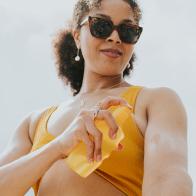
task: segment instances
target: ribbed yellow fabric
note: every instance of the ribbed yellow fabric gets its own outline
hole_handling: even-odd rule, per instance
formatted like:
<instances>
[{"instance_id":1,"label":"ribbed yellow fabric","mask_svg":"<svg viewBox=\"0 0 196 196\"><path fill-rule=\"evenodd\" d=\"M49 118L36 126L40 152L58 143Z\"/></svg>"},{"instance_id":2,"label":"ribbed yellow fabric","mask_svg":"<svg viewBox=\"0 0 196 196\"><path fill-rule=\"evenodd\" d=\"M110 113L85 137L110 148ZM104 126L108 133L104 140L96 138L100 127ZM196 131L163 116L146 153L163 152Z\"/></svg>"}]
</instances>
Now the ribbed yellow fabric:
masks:
<instances>
[{"instance_id":1,"label":"ribbed yellow fabric","mask_svg":"<svg viewBox=\"0 0 196 196\"><path fill-rule=\"evenodd\" d=\"M105 159L103 162L94 172L104 178L114 186L120 190L127 195L132 196L142 196L143 167L144 157L144 138L141 132L137 126L133 117L134 116L130 116L130 121L125 125L123 129L125 136L121 142L124 147L121 152L113 151L109 158ZM47 124L48 120L51 115L59 106L52 106L44 112L37 125L34 139L33 144L31 151L34 151L39 148L56 138L50 134L47 130ZM143 87L141 86L131 86L119 96L123 98L131 105L133 106L132 114L134 114L134 108L136 99L139 92ZM41 178L40 178L35 185L33 185L35 196L37 195Z\"/></svg>"}]
</instances>

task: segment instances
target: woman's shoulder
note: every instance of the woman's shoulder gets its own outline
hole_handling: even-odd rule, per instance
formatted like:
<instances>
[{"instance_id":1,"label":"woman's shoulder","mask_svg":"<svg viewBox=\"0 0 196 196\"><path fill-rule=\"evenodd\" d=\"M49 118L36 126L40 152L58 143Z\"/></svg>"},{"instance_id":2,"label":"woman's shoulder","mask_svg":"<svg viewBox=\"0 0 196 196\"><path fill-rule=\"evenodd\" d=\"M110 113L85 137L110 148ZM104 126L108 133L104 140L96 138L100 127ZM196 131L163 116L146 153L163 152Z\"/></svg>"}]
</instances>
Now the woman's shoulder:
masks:
<instances>
[{"instance_id":1,"label":"woman's shoulder","mask_svg":"<svg viewBox=\"0 0 196 196\"><path fill-rule=\"evenodd\" d=\"M132 85L135 86L142 87L140 88L147 90L145 91L149 93L158 92L175 92L175 90L169 87L163 86L151 87L143 85Z\"/></svg>"},{"instance_id":2,"label":"woman's shoulder","mask_svg":"<svg viewBox=\"0 0 196 196\"><path fill-rule=\"evenodd\" d=\"M143 106L143 109L144 107L147 113L148 111L146 110L150 110L151 107L156 104L156 108L159 104L161 107L161 104L171 101L181 101L180 97L177 92L173 89L168 87L163 86L157 87L152 87L140 85L133 85L140 89L137 97L137 101L138 105Z\"/></svg>"},{"instance_id":3,"label":"woman's shoulder","mask_svg":"<svg viewBox=\"0 0 196 196\"><path fill-rule=\"evenodd\" d=\"M145 87L143 88L143 92L145 95L147 99L148 97L148 101L153 102L153 101L159 99L157 100L168 98L172 98L170 97L176 98L174 97L179 98L179 96L177 92L173 89L168 87L163 86L161 87Z\"/></svg>"},{"instance_id":4,"label":"woman's shoulder","mask_svg":"<svg viewBox=\"0 0 196 196\"><path fill-rule=\"evenodd\" d=\"M143 135L145 135L146 129L148 125L150 117L152 119L157 119L157 115L162 115L168 116L172 111L175 115L178 113L182 113L180 114L185 115L186 112L182 102L179 96L176 92L176 91L170 88L166 87L150 87L142 86L138 96L137 95L137 100L135 106L135 111L136 119L140 119L140 121L138 121L138 125L142 131Z\"/></svg>"},{"instance_id":5,"label":"woman's shoulder","mask_svg":"<svg viewBox=\"0 0 196 196\"><path fill-rule=\"evenodd\" d=\"M168 105L173 103L173 104L178 102L179 104L179 106L183 107L183 104L179 95L174 89L168 87L162 86L160 87L144 87L141 94L143 94L143 96L142 96L145 101L147 108L147 110L149 110L153 107L156 108L160 107L159 108L163 107L163 105Z\"/></svg>"}]
</instances>

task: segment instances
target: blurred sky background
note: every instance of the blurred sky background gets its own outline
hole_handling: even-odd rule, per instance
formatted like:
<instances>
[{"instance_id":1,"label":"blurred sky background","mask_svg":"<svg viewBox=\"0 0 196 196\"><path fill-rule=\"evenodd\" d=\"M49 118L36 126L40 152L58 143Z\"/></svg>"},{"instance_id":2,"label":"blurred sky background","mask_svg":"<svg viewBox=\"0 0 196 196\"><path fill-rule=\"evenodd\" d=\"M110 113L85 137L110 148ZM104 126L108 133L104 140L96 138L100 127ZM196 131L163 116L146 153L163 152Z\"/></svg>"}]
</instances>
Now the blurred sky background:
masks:
<instances>
[{"instance_id":1,"label":"blurred sky background","mask_svg":"<svg viewBox=\"0 0 196 196\"><path fill-rule=\"evenodd\" d=\"M37 0L32 1L22 0L15 1L7 0L0 0L0 153L3 151L12 133L22 118L28 113L34 110L58 103L71 98L71 93L67 87L65 88L62 83L57 77L55 68L51 42L55 34L58 30L66 25L66 20L72 16L72 9L75 1L61 0L56 1L46 0L39 1ZM196 127L195 123L196 119L196 43L196 1L192 0L182 1L184 0L161 0L139 1L143 12L143 18L140 24L145 28L140 40L136 47L137 61L135 65L135 71L127 81L133 84L154 87L166 86L176 91L182 100L186 108L188 116L188 124L189 172L195 185L196 179L196 141ZM31 190L26 195L33 195ZM194 184L194 193L196 192L196 188Z\"/></svg>"}]
</instances>

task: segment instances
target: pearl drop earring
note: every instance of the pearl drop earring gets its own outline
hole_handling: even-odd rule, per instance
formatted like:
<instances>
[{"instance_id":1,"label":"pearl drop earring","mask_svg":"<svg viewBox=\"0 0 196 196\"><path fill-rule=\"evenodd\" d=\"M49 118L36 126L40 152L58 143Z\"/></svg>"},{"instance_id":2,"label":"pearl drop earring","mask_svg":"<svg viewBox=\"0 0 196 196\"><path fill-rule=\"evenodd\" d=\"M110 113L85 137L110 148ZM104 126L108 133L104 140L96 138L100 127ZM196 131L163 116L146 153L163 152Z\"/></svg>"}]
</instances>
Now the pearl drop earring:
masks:
<instances>
[{"instance_id":1,"label":"pearl drop earring","mask_svg":"<svg viewBox=\"0 0 196 196\"><path fill-rule=\"evenodd\" d=\"M79 50L81 49L78 48L77 52L77 56L75 57L75 61L78 61L76 62L80 61Z\"/></svg>"}]
</instances>

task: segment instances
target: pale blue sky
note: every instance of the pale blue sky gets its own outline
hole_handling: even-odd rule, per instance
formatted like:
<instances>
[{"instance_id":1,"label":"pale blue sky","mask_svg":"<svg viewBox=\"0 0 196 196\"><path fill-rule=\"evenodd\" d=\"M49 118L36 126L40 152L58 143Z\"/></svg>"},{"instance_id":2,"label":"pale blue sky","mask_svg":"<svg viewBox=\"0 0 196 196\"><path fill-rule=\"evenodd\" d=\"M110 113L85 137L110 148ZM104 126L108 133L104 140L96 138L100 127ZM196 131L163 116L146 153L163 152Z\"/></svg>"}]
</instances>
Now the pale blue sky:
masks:
<instances>
[{"instance_id":1,"label":"pale blue sky","mask_svg":"<svg viewBox=\"0 0 196 196\"><path fill-rule=\"evenodd\" d=\"M30 1L20 0L16 1L6 0L0 0L0 93L0 117L1 121L0 126L0 153L3 151L13 131L24 115L34 110L69 99L71 95L69 89L65 89L56 74L51 44L51 40L58 29L65 26L66 20L71 17L73 4L76 1L61 1L38 0ZM196 105L195 101L196 95L196 36L196 28L195 23L196 19L196 15L194 10L196 6L196 1L192 0L185 1L179 0L172 1L168 0L163 1L159 0L143 1L139 0L143 11L143 19L141 24L144 28L142 36L136 47L137 56L138 58L133 76L128 81L134 84L152 87L166 86L176 91L181 98L187 111L188 117L188 122L189 172L194 182L196 182L196 148L195 142L196 134L195 115L196 117ZM33 195L30 191L27 195ZM194 192L196 191L195 185Z\"/></svg>"}]
</instances>

